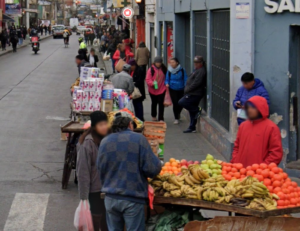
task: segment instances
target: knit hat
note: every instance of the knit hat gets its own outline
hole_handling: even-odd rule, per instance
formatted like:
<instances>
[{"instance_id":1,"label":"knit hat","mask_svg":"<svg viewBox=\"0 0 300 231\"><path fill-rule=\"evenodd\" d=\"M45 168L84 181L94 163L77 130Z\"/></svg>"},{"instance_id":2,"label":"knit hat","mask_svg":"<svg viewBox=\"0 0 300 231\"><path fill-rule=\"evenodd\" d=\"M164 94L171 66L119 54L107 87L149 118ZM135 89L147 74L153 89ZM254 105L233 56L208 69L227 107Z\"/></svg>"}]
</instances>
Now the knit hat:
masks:
<instances>
[{"instance_id":1,"label":"knit hat","mask_svg":"<svg viewBox=\"0 0 300 231\"><path fill-rule=\"evenodd\" d=\"M137 64L135 60L136 59L132 59L128 61L128 64L132 66L137 66Z\"/></svg>"},{"instance_id":2,"label":"knit hat","mask_svg":"<svg viewBox=\"0 0 300 231\"><path fill-rule=\"evenodd\" d=\"M123 71L129 72L131 69L131 65L127 64L126 63L123 67Z\"/></svg>"},{"instance_id":3,"label":"knit hat","mask_svg":"<svg viewBox=\"0 0 300 231\"><path fill-rule=\"evenodd\" d=\"M202 56L195 56L194 59L194 63L203 63L204 60Z\"/></svg>"},{"instance_id":4,"label":"knit hat","mask_svg":"<svg viewBox=\"0 0 300 231\"><path fill-rule=\"evenodd\" d=\"M105 113L101 111L97 111L93 112L90 114L91 124L92 127L95 127L97 123L105 121L108 121L108 117L107 117L106 113Z\"/></svg>"},{"instance_id":5,"label":"knit hat","mask_svg":"<svg viewBox=\"0 0 300 231\"><path fill-rule=\"evenodd\" d=\"M158 56L157 55L154 59L154 63L163 63L163 61L162 57Z\"/></svg>"}]
</instances>

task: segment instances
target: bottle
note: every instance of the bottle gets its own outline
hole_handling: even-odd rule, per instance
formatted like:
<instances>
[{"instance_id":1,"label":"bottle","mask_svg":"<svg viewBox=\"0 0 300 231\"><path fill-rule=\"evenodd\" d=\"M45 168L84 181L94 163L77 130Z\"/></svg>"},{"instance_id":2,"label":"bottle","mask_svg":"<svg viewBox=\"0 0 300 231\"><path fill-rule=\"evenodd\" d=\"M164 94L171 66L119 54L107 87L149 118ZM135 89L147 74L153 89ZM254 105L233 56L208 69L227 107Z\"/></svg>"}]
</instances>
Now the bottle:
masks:
<instances>
[{"instance_id":1,"label":"bottle","mask_svg":"<svg viewBox=\"0 0 300 231\"><path fill-rule=\"evenodd\" d=\"M154 85L154 89L157 90L158 88L158 84L156 80L155 79L153 83Z\"/></svg>"}]
</instances>

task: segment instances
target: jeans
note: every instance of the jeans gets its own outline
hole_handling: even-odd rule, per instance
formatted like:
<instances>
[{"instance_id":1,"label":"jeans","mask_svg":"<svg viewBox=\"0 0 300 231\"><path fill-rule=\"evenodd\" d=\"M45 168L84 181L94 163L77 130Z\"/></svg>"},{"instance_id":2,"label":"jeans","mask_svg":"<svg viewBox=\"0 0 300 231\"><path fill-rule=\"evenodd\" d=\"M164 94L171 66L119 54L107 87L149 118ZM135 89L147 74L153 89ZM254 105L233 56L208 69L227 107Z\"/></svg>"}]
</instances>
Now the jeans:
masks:
<instances>
[{"instance_id":1,"label":"jeans","mask_svg":"<svg viewBox=\"0 0 300 231\"><path fill-rule=\"evenodd\" d=\"M19 38L19 45L22 45L23 43L23 38Z\"/></svg>"},{"instance_id":2,"label":"jeans","mask_svg":"<svg viewBox=\"0 0 300 231\"><path fill-rule=\"evenodd\" d=\"M144 204L141 204L124 200L120 200L111 198L107 196L105 199L105 205L107 213L106 216L108 228L109 231L124 231L124 225L127 231L140 231L145 230L145 223Z\"/></svg>"},{"instance_id":3,"label":"jeans","mask_svg":"<svg viewBox=\"0 0 300 231\"><path fill-rule=\"evenodd\" d=\"M162 94L158 95L154 95L149 93L151 98L152 103L151 106L151 116L154 118L158 117L157 116L157 106L159 107L158 118L159 121L164 121L164 104L165 92Z\"/></svg>"},{"instance_id":4,"label":"jeans","mask_svg":"<svg viewBox=\"0 0 300 231\"><path fill-rule=\"evenodd\" d=\"M143 102L141 100L137 99L138 100L133 100L133 104L135 113L135 116L142 121L144 121L144 115Z\"/></svg>"},{"instance_id":5,"label":"jeans","mask_svg":"<svg viewBox=\"0 0 300 231\"><path fill-rule=\"evenodd\" d=\"M180 99L184 96L184 90L174 90L170 88L169 89L170 97L171 97L173 105L173 111L175 119L175 120L179 120L180 119L180 115L183 108L178 104L180 103L178 103Z\"/></svg>"},{"instance_id":6,"label":"jeans","mask_svg":"<svg viewBox=\"0 0 300 231\"><path fill-rule=\"evenodd\" d=\"M197 119L196 117L199 111L199 104L202 98L202 96L190 95L186 95L179 100L179 105L180 105L184 108L189 111L190 117L190 124L189 129L195 130L196 129Z\"/></svg>"},{"instance_id":7,"label":"jeans","mask_svg":"<svg viewBox=\"0 0 300 231\"><path fill-rule=\"evenodd\" d=\"M112 52L110 56L111 56L112 64L112 68L114 74L115 72L115 64L116 60L113 59L113 55Z\"/></svg>"}]
</instances>

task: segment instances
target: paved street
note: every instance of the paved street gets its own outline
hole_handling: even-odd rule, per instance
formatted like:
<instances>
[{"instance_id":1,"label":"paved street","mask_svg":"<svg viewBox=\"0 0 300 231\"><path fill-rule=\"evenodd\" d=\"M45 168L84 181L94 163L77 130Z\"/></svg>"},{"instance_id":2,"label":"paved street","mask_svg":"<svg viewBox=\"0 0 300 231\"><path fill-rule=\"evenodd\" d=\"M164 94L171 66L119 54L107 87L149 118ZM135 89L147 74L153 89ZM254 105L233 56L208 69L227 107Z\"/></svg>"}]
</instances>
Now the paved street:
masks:
<instances>
[{"instance_id":1,"label":"paved street","mask_svg":"<svg viewBox=\"0 0 300 231\"><path fill-rule=\"evenodd\" d=\"M37 55L33 54L29 46L21 49L16 53L10 53L0 57L0 74L1 78L0 93L0 126L2 130L0 138L0 230L9 231L69 231L73 230L73 220L75 209L79 202L77 194L77 188L71 181L68 190L61 190L61 179L65 146L65 142L60 140L60 125L65 124L69 114L69 104L70 100L69 87L78 75L74 60L78 47L77 36L73 35L70 39L70 48L64 48L62 39L55 40L51 38L41 41L41 50ZM174 157L179 159L183 158L196 160L203 159L208 152L219 158L222 158L210 144L199 134L192 134L184 135L181 131L187 127L187 120L178 126L173 125L173 117L170 107L166 111L166 120L168 127L166 146L166 158ZM150 119L149 96L145 104L146 118ZM22 219L17 218L22 213ZM103 62L98 66L103 67Z\"/></svg>"}]
</instances>

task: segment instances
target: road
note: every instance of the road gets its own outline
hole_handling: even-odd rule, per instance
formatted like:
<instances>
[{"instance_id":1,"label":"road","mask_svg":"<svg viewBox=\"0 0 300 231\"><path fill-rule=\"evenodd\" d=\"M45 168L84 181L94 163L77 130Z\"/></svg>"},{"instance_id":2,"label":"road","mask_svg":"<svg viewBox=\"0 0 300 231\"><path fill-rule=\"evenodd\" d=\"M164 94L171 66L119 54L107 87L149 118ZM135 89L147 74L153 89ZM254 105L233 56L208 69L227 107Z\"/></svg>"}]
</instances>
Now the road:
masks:
<instances>
[{"instance_id":1,"label":"road","mask_svg":"<svg viewBox=\"0 0 300 231\"><path fill-rule=\"evenodd\" d=\"M68 106L70 101L69 87L78 75L75 63L75 57L78 47L77 36L73 35L70 39L70 48L64 48L62 39L46 39L41 42L41 51L36 55L32 54L31 47L22 48L15 53L10 53L0 57L0 76L1 80L0 91L0 126L2 131L0 137L0 230L9 231L63 231L74 230L73 223L74 212L79 202L75 185L71 183L68 190L61 190L61 180L65 142L60 140L60 125L65 123L70 111Z\"/></svg>"}]
</instances>

